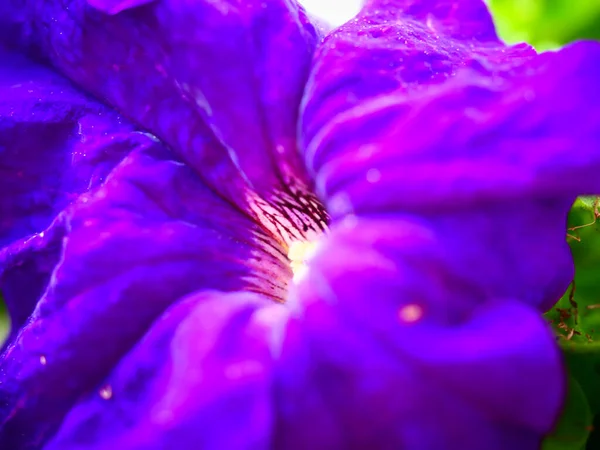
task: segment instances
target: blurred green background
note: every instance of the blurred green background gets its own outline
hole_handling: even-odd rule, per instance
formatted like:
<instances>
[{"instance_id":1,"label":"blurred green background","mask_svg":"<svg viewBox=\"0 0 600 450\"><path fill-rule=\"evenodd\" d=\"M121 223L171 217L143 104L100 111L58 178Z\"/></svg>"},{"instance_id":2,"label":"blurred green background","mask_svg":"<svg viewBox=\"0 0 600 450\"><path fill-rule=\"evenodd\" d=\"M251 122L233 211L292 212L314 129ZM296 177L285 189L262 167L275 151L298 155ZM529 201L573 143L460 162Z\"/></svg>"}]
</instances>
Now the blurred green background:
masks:
<instances>
[{"instance_id":1,"label":"blurred green background","mask_svg":"<svg viewBox=\"0 0 600 450\"><path fill-rule=\"evenodd\" d=\"M569 217L568 239L573 252L576 268L575 289L571 288L552 311L546 315L558 334L570 372L568 404L556 432L544 442L544 450L600 450L600 421L600 225L598 208L600 201L595 198L586 197L577 201ZM508 43L528 42L540 50L554 49L577 39L600 39L600 0L489 0L490 5L501 37ZM0 343L8 331L8 322L0 294Z\"/></svg>"},{"instance_id":2,"label":"blurred green background","mask_svg":"<svg viewBox=\"0 0 600 450\"><path fill-rule=\"evenodd\" d=\"M539 50L546 50L555 48L578 39L600 39L600 0L491 0L487 2L492 10L499 33L508 43L527 42L533 45Z\"/></svg>"}]
</instances>

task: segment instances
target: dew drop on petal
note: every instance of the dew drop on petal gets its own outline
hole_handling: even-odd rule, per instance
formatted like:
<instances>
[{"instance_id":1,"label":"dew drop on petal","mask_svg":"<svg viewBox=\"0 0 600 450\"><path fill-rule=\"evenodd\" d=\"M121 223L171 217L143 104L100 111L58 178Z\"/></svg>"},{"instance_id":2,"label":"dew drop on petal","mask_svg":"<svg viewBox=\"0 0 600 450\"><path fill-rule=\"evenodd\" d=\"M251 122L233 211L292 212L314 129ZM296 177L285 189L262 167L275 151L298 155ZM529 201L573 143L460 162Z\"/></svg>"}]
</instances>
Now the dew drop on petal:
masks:
<instances>
[{"instance_id":1,"label":"dew drop on petal","mask_svg":"<svg viewBox=\"0 0 600 450\"><path fill-rule=\"evenodd\" d=\"M113 395L112 387L109 385L105 385L99 390L99 394L102 399L107 400L111 399Z\"/></svg>"},{"instance_id":2,"label":"dew drop on petal","mask_svg":"<svg viewBox=\"0 0 600 450\"><path fill-rule=\"evenodd\" d=\"M378 182L381 178L381 172L377 169L373 168L368 170L366 174L366 178L369 183L374 183Z\"/></svg>"},{"instance_id":3,"label":"dew drop on petal","mask_svg":"<svg viewBox=\"0 0 600 450\"><path fill-rule=\"evenodd\" d=\"M414 323L420 320L423 316L423 308L416 304L408 304L401 307L398 314L400 321L404 323Z\"/></svg>"}]
</instances>

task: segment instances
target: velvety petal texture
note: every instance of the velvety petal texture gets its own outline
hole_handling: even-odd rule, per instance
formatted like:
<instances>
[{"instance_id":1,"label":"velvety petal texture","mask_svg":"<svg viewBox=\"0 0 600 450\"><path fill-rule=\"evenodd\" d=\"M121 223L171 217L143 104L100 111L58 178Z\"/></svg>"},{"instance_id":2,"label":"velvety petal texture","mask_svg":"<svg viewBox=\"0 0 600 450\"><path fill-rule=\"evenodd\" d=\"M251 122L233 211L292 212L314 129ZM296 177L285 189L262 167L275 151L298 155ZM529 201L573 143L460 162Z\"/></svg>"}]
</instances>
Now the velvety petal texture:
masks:
<instances>
[{"instance_id":1,"label":"velvety petal texture","mask_svg":"<svg viewBox=\"0 0 600 450\"><path fill-rule=\"evenodd\" d=\"M109 108L75 90L71 84L50 70L36 65L21 55L0 48L0 247L10 244L0 252L0 284L4 299L8 304L14 331L20 327L32 311L48 281L50 273L60 256L60 243L64 233L62 219L55 220L57 214L81 194L100 185L113 168L137 144L131 135L134 127Z\"/></svg>"},{"instance_id":2,"label":"velvety petal texture","mask_svg":"<svg viewBox=\"0 0 600 450\"><path fill-rule=\"evenodd\" d=\"M572 276L572 261L564 237L565 215L577 194L600 192L600 85L600 43L581 42L557 52L538 55L527 45L507 47L494 36L493 26L479 1L450 2L408 1L371 1L359 16L328 36L318 51L308 84L302 114L302 137L305 160L316 181L317 189L334 220L355 216L378 216L410 211L432 219L448 246L449 262L467 278L475 279L486 295L519 298L543 310L548 309L565 290ZM545 227L536 227L536 234L526 232L543 219Z\"/></svg>"},{"instance_id":3,"label":"velvety petal texture","mask_svg":"<svg viewBox=\"0 0 600 450\"><path fill-rule=\"evenodd\" d=\"M179 2L161 2L161 12L134 9L132 17L107 15L99 3L96 9L84 3L45 2L6 2L1 5L4 36L10 46L22 36L22 48L43 61L52 60L77 82L104 99L112 101L141 128L149 128L172 145L171 149L111 111L117 125L123 121L124 147L111 168L79 189L69 190L70 198L50 204L47 223L31 223L39 209L23 212L23 220L40 232L14 242L3 251L2 271L7 275L0 286L7 296L16 329L2 358L0 381L0 448L40 448L53 435L67 413L85 393L94 392L120 360L170 305L192 293L207 290L257 292L272 303L284 299L291 273L285 251L286 228L303 235L310 229L323 227L324 213L308 191L285 207L285 214L268 205L278 177L273 175L269 193L256 186L236 166L214 124L204 118L180 91L179 81L166 77L160 66L163 41L152 44L150 36L188 39L183 30L202 30L195 21L208 19L199 13L204 8L236 32L253 33L250 27L269 18L266 44L289 45L303 57L291 59L307 68L274 77L284 85L269 84L256 99L253 86L244 108L256 121L241 120L238 125L256 136L269 127L281 135L298 165L301 158L294 152L297 110L311 52L311 28L295 5L273 1L270 7L246 4L229 10L206 3L185 9ZM45 92L51 92L56 78L72 93L73 102L65 94L64 114L42 118L39 130L55 121L60 128L77 133L41 150L68 162L54 168L58 180L78 177L77 153L93 152L84 129L77 125L79 96L69 83L25 60L17 67L8 56L2 61L7 75L40 88L39 103L21 105L26 120L47 102L49 111L63 112ZM208 33L189 41L198 45L168 63L184 73L202 51L217 58L218 36ZM84 28L90 33L88 59L68 65L69 56L80 54L82 42L72 38L57 56L55 47L47 47L49 37L59 38L68 31L79 32ZM198 70L216 83L229 71L262 71L259 57L220 73ZM224 118L225 110L240 106L224 97L210 99L211 116ZM92 125L107 142L115 132L102 117L102 108L88 114L98 121ZM255 154L283 153L247 135ZM146 32L149 54L144 48L138 61L130 58ZM294 41L269 39L269 32L300 35ZM264 124L252 108L268 110L274 124ZM262 201L261 216L249 207L251 196ZM113 48L116 61L105 67L106 48ZM10 145L19 145L18 136L7 132L2 135ZM65 14L74 21L49 19L47 13ZM27 195L37 195L37 185L22 186ZM165 19L169 28L163 31L151 18ZM257 177L256 182L266 181L276 168L271 165L268 175ZM19 161L28 175L36 172L24 161ZM301 173L292 175L299 185L306 182ZM194 137L180 146L182 133ZM127 63L121 72L114 67L117 62ZM28 280L33 286L25 292L22 287ZM188 155L196 155L201 159L185 160ZM25 236L29 230L21 227L18 232ZM281 205L288 201L277 193ZM264 30L256 28L257 40ZM219 68L218 60L209 67ZM24 263L32 269L23 272Z\"/></svg>"},{"instance_id":4,"label":"velvety petal texture","mask_svg":"<svg viewBox=\"0 0 600 450\"><path fill-rule=\"evenodd\" d=\"M561 410L565 383L561 360L548 327L537 314L557 302L572 278L572 260L565 239L566 214L577 193L600 193L600 89L600 43L578 43L559 52L540 55L526 45L508 47L498 40L482 1L370 1L358 17L327 36L317 52L303 103L301 137L305 160L334 223L322 249L295 295L300 317L288 329L286 370L297 359L298 367L281 378L281 407L290 409L279 438L285 448L323 441L323 448L364 448L375 442L378 448L450 448L448 443L457 448L538 448ZM445 395L435 390L436 381L446 387ZM294 402L285 393L295 393Z\"/></svg>"},{"instance_id":5,"label":"velvety petal texture","mask_svg":"<svg viewBox=\"0 0 600 450\"><path fill-rule=\"evenodd\" d=\"M272 343L275 337L274 331L287 315L286 308L255 295L206 292L184 299L166 313L125 360L118 366L98 392L92 392L68 415L60 431L45 448L50 449L78 448L95 449L115 448L130 449L246 449L269 448L275 416L272 401L273 364Z\"/></svg>"},{"instance_id":6,"label":"velvety petal texture","mask_svg":"<svg viewBox=\"0 0 600 450\"><path fill-rule=\"evenodd\" d=\"M285 256L270 247L259 226L237 212L203 185L193 172L147 136L146 145L130 154L113 172L102 187L81 197L63 213L68 233L63 242L61 258L33 315L4 356L1 374L4 424L0 434L0 442L19 448L33 448L46 439L81 394L94 388L164 310L183 296L201 289L254 290L276 299L290 269Z\"/></svg>"},{"instance_id":7,"label":"velvety petal texture","mask_svg":"<svg viewBox=\"0 0 600 450\"><path fill-rule=\"evenodd\" d=\"M111 169L123 156L123 135L131 131L131 126L122 122L119 116L108 108L74 90L70 83L48 70L35 65L20 55L2 49L0 53L2 64L0 68L0 139L0 149L2 160L0 179L0 189L5 195L0 196L0 246L6 244L47 227L59 211L80 193L102 182Z\"/></svg>"},{"instance_id":8,"label":"velvety petal texture","mask_svg":"<svg viewBox=\"0 0 600 450\"><path fill-rule=\"evenodd\" d=\"M320 244L307 275L295 289L291 301L294 313L287 327L276 379L276 403L279 413L275 447L289 449L369 448L392 449L538 449L543 435L549 431L561 407L564 390L561 356L549 328L537 311L517 299L485 296L474 281L454 273L445 254L445 239L438 237L432 224L413 216L397 216L393 218L359 218L334 224L327 239Z\"/></svg>"},{"instance_id":9,"label":"velvety petal texture","mask_svg":"<svg viewBox=\"0 0 600 450\"><path fill-rule=\"evenodd\" d=\"M316 41L316 32L295 1L241 1L237 0L117 2L106 0L9 0L6 6L0 8L0 28L5 27L8 42L21 42L21 47L33 48L78 84L108 102L137 123L153 132L194 168L209 185L286 242L299 234L297 230L319 231L325 220L311 192L311 184L296 149L296 133L299 104ZM309 222L298 212L307 208L314 217Z\"/></svg>"},{"instance_id":10,"label":"velvety petal texture","mask_svg":"<svg viewBox=\"0 0 600 450\"><path fill-rule=\"evenodd\" d=\"M0 285L18 326L0 359L0 447L17 450L134 449L305 449L526 450L538 448L560 414L567 386L559 350L540 312L557 300L571 278L572 266L565 240L565 215L576 194L600 192L599 165L599 45L585 42L556 53L539 55L529 46L506 47L498 38L483 1L369 0L360 15L319 42L316 32L295 0L7 0L0 3L0 41L61 74L114 110L109 112L36 63L1 53L2 92L17 93L0 106L0 166L21 166L24 176L8 176L18 198L0 192L0 205L10 212L0 257ZM313 184L332 217L331 228L320 238L306 272L293 285L287 244L320 233L329 217L311 190ZM29 82L41 100L29 104L21 86ZM35 126L29 125L40 104L48 114ZM21 206L48 187L57 194ZM21 104L16 122L4 121ZM55 97L54 82L68 93Z\"/></svg>"}]
</instances>

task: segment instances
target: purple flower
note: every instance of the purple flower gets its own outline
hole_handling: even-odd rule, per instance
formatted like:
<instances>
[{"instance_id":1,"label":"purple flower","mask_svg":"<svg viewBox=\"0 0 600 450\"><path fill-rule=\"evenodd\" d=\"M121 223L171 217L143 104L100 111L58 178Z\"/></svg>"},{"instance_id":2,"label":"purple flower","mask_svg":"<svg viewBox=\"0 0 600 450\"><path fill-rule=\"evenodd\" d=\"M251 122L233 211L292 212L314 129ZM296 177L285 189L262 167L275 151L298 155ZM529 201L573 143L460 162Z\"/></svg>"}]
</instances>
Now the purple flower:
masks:
<instances>
[{"instance_id":1,"label":"purple flower","mask_svg":"<svg viewBox=\"0 0 600 450\"><path fill-rule=\"evenodd\" d=\"M581 42L557 52L537 55L527 44L507 48L498 38L485 5L479 0L371 0L356 18L322 38L294 0L2 0L0 8L0 214L0 284L14 327L0 362L0 448L12 449L393 449L423 450L536 449L561 412L566 386L559 350L541 314L561 296L572 276L572 264L565 238L565 216L576 195L600 193L600 44ZM299 240L318 242L304 275L293 282L289 252Z\"/></svg>"}]
</instances>

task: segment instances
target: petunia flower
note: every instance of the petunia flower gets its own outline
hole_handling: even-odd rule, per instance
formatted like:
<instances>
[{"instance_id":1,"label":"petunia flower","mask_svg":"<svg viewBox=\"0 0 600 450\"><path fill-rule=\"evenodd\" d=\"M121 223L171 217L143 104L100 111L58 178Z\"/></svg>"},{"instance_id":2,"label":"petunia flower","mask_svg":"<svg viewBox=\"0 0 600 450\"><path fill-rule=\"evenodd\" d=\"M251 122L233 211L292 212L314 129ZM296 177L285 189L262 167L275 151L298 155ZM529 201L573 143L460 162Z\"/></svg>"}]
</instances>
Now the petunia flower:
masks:
<instances>
[{"instance_id":1,"label":"petunia flower","mask_svg":"<svg viewBox=\"0 0 600 450\"><path fill-rule=\"evenodd\" d=\"M572 263L565 237L565 216L576 195L600 193L600 44L582 41L554 53L537 54L529 45L507 46L498 39L488 10L481 0L372 0L350 21L322 37L295 0L3 0L0 5L0 224L0 287L14 325L0 361L0 449L324 449L493 450L538 448L560 414L566 393L565 374L555 338L541 316L561 295L572 277ZM309 259L297 249L309 242L313 248Z\"/></svg>"}]
</instances>

